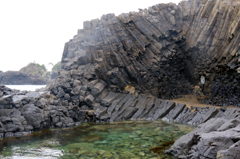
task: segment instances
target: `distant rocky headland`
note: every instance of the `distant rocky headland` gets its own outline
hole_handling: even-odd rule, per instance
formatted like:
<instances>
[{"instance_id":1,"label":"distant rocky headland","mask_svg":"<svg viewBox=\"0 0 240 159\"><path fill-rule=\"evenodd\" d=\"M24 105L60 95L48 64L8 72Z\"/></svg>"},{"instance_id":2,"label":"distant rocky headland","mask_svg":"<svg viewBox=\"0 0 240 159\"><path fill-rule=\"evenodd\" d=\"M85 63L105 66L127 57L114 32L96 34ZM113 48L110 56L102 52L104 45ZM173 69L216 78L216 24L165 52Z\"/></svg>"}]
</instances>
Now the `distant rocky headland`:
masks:
<instances>
[{"instance_id":1,"label":"distant rocky headland","mask_svg":"<svg viewBox=\"0 0 240 159\"><path fill-rule=\"evenodd\" d=\"M65 44L61 62L61 69L53 83L37 92L26 92L9 89L3 86L0 87L0 136L4 137L24 135L36 130L52 127L69 127L83 122L92 121L151 120L159 119L198 126L195 130L177 140L171 148L166 152L179 158L204 159L216 158L227 159L240 158L240 111L239 107L240 101L240 62L240 4L238 0L189 0L181 2L177 5L173 3L155 5L137 12L124 13L118 16L111 14L104 15L99 19L84 22L84 28L79 30L77 35ZM196 94L202 103L221 106L233 105L235 108L195 107L188 107L184 104L179 104L167 100L190 94Z\"/></svg>"},{"instance_id":2,"label":"distant rocky headland","mask_svg":"<svg viewBox=\"0 0 240 159\"><path fill-rule=\"evenodd\" d=\"M30 63L26 66L22 68L18 71L14 71L0 72L0 84L5 85L45 85L45 84L53 82L57 75L57 73L60 69L60 62L53 66L53 67L51 72L48 72L45 66L35 63Z\"/></svg>"}]
</instances>

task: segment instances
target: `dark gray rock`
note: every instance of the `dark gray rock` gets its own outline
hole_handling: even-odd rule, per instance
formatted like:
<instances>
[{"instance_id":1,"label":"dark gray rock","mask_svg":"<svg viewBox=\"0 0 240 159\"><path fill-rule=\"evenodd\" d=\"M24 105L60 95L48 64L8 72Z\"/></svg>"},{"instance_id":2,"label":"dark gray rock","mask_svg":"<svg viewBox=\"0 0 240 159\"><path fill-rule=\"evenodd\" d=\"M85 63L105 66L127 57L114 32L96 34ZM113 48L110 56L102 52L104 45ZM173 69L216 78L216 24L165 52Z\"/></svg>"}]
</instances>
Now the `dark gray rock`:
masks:
<instances>
[{"instance_id":1,"label":"dark gray rock","mask_svg":"<svg viewBox=\"0 0 240 159\"><path fill-rule=\"evenodd\" d=\"M58 92L56 96L59 98L64 97L65 94L64 90L60 87L58 87Z\"/></svg>"},{"instance_id":2,"label":"dark gray rock","mask_svg":"<svg viewBox=\"0 0 240 159\"><path fill-rule=\"evenodd\" d=\"M135 113L134 114L131 118L131 120L136 120L143 112L146 108L147 104L148 103L150 99L148 101L146 96L139 96L138 99L138 101L135 107L138 109L135 109L138 111ZM134 112L136 110L133 109L130 110ZM130 114L126 115L126 116L130 116L128 115Z\"/></svg>"},{"instance_id":3,"label":"dark gray rock","mask_svg":"<svg viewBox=\"0 0 240 159\"><path fill-rule=\"evenodd\" d=\"M45 106L49 103L48 102L46 99L42 98L38 100L36 105L40 108L42 109L46 107Z\"/></svg>"},{"instance_id":4,"label":"dark gray rock","mask_svg":"<svg viewBox=\"0 0 240 159\"><path fill-rule=\"evenodd\" d=\"M143 111L142 113L139 117L138 119L143 120L144 120L149 113L151 111L155 104L155 100L157 99L154 98L149 98L148 102L147 100L147 105L145 111L144 109L144 113Z\"/></svg>"},{"instance_id":5,"label":"dark gray rock","mask_svg":"<svg viewBox=\"0 0 240 159\"><path fill-rule=\"evenodd\" d=\"M106 113L108 108L106 107L100 106L100 107L96 109L94 113L98 119L101 115L102 115Z\"/></svg>"},{"instance_id":6,"label":"dark gray rock","mask_svg":"<svg viewBox=\"0 0 240 159\"><path fill-rule=\"evenodd\" d=\"M79 95L80 94L81 86L78 86L74 88L73 91L75 95Z\"/></svg>"},{"instance_id":7,"label":"dark gray rock","mask_svg":"<svg viewBox=\"0 0 240 159\"><path fill-rule=\"evenodd\" d=\"M155 112L153 116L153 120L158 120L156 119L162 118L166 115L175 107L175 103L170 101L165 101L167 100L163 101L157 111Z\"/></svg>"},{"instance_id":8,"label":"dark gray rock","mask_svg":"<svg viewBox=\"0 0 240 159\"><path fill-rule=\"evenodd\" d=\"M58 122L56 125L55 123L56 127L60 127L58 128L62 127L63 123L62 122Z\"/></svg>"},{"instance_id":9,"label":"dark gray rock","mask_svg":"<svg viewBox=\"0 0 240 159\"><path fill-rule=\"evenodd\" d=\"M162 120L168 121L172 121L175 120L184 109L186 106L185 104L176 104L175 109L172 109Z\"/></svg>"},{"instance_id":10,"label":"dark gray rock","mask_svg":"<svg viewBox=\"0 0 240 159\"><path fill-rule=\"evenodd\" d=\"M96 97L97 96L102 92L105 87L105 85L99 82L98 83L94 85L94 86L91 90L91 94Z\"/></svg>"},{"instance_id":11,"label":"dark gray rock","mask_svg":"<svg viewBox=\"0 0 240 159\"><path fill-rule=\"evenodd\" d=\"M240 141L237 142L229 147L228 149L218 151L217 154L216 159L236 159L240 158Z\"/></svg>"},{"instance_id":12,"label":"dark gray rock","mask_svg":"<svg viewBox=\"0 0 240 159\"><path fill-rule=\"evenodd\" d=\"M10 122L12 122L12 118L4 116L3 116L1 117L0 118L0 122L4 124L6 124Z\"/></svg>"},{"instance_id":13,"label":"dark gray rock","mask_svg":"<svg viewBox=\"0 0 240 159\"><path fill-rule=\"evenodd\" d=\"M38 92L32 92L34 91L27 93L26 96L30 98L40 98L40 95L42 95Z\"/></svg>"},{"instance_id":14,"label":"dark gray rock","mask_svg":"<svg viewBox=\"0 0 240 159\"><path fill-rule=\"evenodd\" d=\"M23 125L19 125L8 123L4 125L6 130L9 132L15 132L22 131L25 129L21 126Z\"/></svg>"},{"instance_id":15,"label":"dark gray rock","mask_svg":"<svg viewBox=\"0 0 240 159\"><path fill-rule=\"evenodd\" d=\"M191 114L191 109L190 109L186 107L184 109L178 116L174 121L181 123L183 123L183 121L185 121Z\"/></svg>"},{"instance_id":16,"label":"dark gray rock","mask_svg":"<svg viewBox=\"0 0 240 159\"><path fill-rule=\"evenodd\" d=\"M77 87L77 86L81 85L81 81L77 80L74 80L73 83L73 87Z\"/></svg>"},{"instance_id":17,"label":"dark gray rock","mask_svg":"<svg viewBox=\"0 0 240 159\"><path fill-rule=\"evenodd\" d=\"M110 106L110 105L115 99L116 98L120 95L119 93L109 92L109 93L106 97L102 99L101 103L102 105L107 107Z\"/></svg>"},{"instance_id":18,"label":"dark gray rock","mask_svg":"<svg viewBox=\"0 0 240 159\"><path fill-rule=\"evenodd\" d=\"M170 149L165 152L169 153L175 156L184 156L187 158L216 158L217 156L217 152L219 151L228 149L230 146L234 144L234 142L239 140L240 139L240 135L238 132L240 129L240 125L239 125L235 127L234 128L219 132L218 129L222 126L226 123L227 119L217 118L213 118L200 125L194 130L186 135L185 135L178 139ZM233 139L237 139L238 140L233 140Z\"/></svg>"},{"instance_id":19,"label":"dark gray rock","mask_svg":"<svg viewBox=\"0 0 240 159\"><path fill-rule=\"evenodd\" d=\"M16 95L12 97L13 103L16 103L22 100L28 96L25 95Z\"/></svg>"},{"instance_id":20,"label":"dark gray rock","mask_svg":"<svg viewBox=\"0 0 240 159\"><path fill-rule=\"evenodd\" d=\"M123 98L124 100L126 96L125 94L120 94L122 95L118 96L119 97L112 102L112 103L108 108L107 112L109 116L111 116L113 112L114 111L116 106L119 104L120 104L120 102L124 103L124 102Z\"/></svg>"},{"instance_id":21,"label":"dark gray rock","mask_svg":"<svg viewBox=\"0 0 240 159\"><path fill-rule=\"evenodd\" d=\"M13 103L12 96L10 95L5 95L7 96L2 96L0 99L0 109L12 109L13 107Z\"/></svg>"},{"instance_id":22,"label":"dark gray rock","mask_svg":"<svg viewBox=\"0 0 240 159\"><path fill-rule=\"evenodd\" d=\"M127 120L131 118L132 120L133 116L134 115L135 115L140 108L134 107L129 107L122 113L122 117L119 119L123 120Z\"/></svg>"},{"instance_id":23,"label":"dark gray rock","mask_svg":"<svg viewBox=\"0 0 240 159\"><path fill-rule=\"evenodd\" d=\"M91 105L93 102L95 98L90 94L91 95L86 96L84 100L87 104Z\"/></svg>"},{"instance_id":24,"label":"dark gray rock","mask_svg":"<svg viewBox=\"0 0 240 159\"><path fill-rule=\"evenodd\" d=\"M231 128L233 128L240 124L240 119L238 118L239 119L236 118L234 119L232 119L227 121L218 128L217 131L223 131L227 130Z\"/></svg>"},{"instance_id":25,"label":"dark gray rock","mask_svg":"<svg viewBox=\"0 0 240 159\"><path fill-rule=\"evenodd\" d=\"M125 103L120 110L119 108L118 111L115 111L119 113L117 114L120 115L127 109L125 108L131 107L135 107L138 101L137 98L137 96L134 96L127 101Z\"/></svg>"},{"instance_id":26,"label":"dark gray rock","mask_svg":"<svg viewBox=\"0 0 240 159\"><path fill-rule=\"evenodd\" d=\"M133 97L126 101L122 106L123 107L119 107L119 109L116 109L117 107L115 109L115 110L110 119L110 121L117 121L122 119L122 113L129 107L135 107L135 105L137 102L137 96L133 96Z\"/></svg>"},{"instance_id":27,"label":"dark gray rock","mask_svg":"<svg viewBox=\"0 0 240 159\"><path fill-rule=\"evenodd\" d=\"M155 101L155 105L154 106L149 112L144 119L148 120L152 120L154 115L159 108L160 110L160 106L163 101L160 99L156 99Z\"/></svg>"},{"instance_id":28,"label":"dark gray rock","mask_svg":"<svg viewBox=\"0 0 240 159\"><path fill-rule=\"evenodd\" d=\"M22 115L24 116L26 120L28 125L30 125L34 127L34 129L41 129L42 127L43 121L44 123L43 117L44 119L43 111L34 105L32 104L28 104L24 106L23 107L21 111Z\"/></svg>"},{"instance_id":29,"label":"dark gray rock","mask_svg":"<svg viewBox=\"0 0 240 159\"><path fill-rule=\"evenodd\" d=\"M208 107L200 109L196 115L191 119L192 120L187 123L193 125L198 125L205 122L211 118L215 117L218 112L218 110L216 108L212 107L208 108L210 107Z\"/></svg>"},{"instance_id":30,"label":"dark gray rock","mask_svg":"<svg viewBox=\"0 0 240 159\"><path fill-rule=\"evenodd\" d=\"M33 127L30 125L25 125L23 126L25 131L28 132L33 130Z\"/></svg>"}]
</instances>

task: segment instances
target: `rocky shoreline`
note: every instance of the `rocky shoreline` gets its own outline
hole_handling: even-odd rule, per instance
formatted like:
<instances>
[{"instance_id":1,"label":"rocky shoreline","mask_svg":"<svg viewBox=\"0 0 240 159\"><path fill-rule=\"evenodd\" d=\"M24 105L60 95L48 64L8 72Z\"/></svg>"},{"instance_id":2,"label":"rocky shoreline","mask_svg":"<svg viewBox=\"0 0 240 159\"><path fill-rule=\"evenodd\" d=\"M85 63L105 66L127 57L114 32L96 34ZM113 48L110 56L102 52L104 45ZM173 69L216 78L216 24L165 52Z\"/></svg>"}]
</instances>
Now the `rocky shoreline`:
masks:
<instances>
[{"instance_id":1,"label":"rocky shoreline","mask_svg":"<svg viewBox=\"0 0 240 159\"><path fill-rule=\"evenodd\" d=\"M134 93L120 93L104 90L104 86L99 88L102 83L90 81L86 86L87 91L88 89L92 93L84 97L83 102L93 107L91 108L85 105L80 106L56 106L59 101L52 99L50 91L42 90L38 92L32 92L12 90L4 86L0 86L2 96L0 99L0 138L7 137L20 136L32 133L32 131L53 127L59 128L76 126L81 123L90 121L101 122L131 120L157 120L161 119L165 121L170 121L197 126L195 130L177 140L171 148L166 153L182 158L215 158L219 156L238 158L240 150L238 146L240 141L240 109L236 108L222 108L218 109L213 107L195 107L189 108L184 104L178 104L174 102L144 95L137 95ZM93 105L94 96L97 91L99 103L95 102ZM78 93L82 90L81 87Z\"/></svg>"},{"instance_id":2,"label":"rocky shoreline","mask_svg":"<svg viewBox=\"0 0 240 159\"><path fill-rule=\"evenodd\" d=\"M165 152L181 158L202 159L214 158L225 159L239 158L240 150L239 146L240 138L240 121L239 116L240 112L238 108L193 107L189 108L184 104L179 104L165 99L173 99L181 95L194 94L207 97L200 102L204 103L223 106L232 105L239 107L239 98L240 92L239 77L240 69L240 47L239 43L240 39L240 3L236 0L213 1L209 0L190 0L181 2L177 5L172 3L166 4L159 4L137 12L124 13L118 16L111 14L104 15L99 19L84 22L84 28L79 30L77 35L65 44L60 70L55 81L45 88L35 92L31 92L12 90L0 85L0 137L19 136L35 131L51 127L71 127L82 122L93 121L103 122L108 121L135 120L157 120L174 121L185 124L189 124L197 126L195 130L177 140L171 148Z\"/></svg>"}]
</instances>

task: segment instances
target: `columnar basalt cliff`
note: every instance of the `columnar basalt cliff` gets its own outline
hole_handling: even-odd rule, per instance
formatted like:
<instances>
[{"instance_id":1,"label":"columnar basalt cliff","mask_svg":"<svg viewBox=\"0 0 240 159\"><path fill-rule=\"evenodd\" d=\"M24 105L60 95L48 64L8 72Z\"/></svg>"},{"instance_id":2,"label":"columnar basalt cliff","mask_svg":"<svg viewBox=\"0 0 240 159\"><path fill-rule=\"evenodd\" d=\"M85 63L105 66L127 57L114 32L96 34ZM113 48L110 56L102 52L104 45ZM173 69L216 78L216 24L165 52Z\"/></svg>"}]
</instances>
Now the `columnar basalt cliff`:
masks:
<instances>
[{"instance_id":1,"label":"columnar basalt cliff","mask_svg":"<svg viewBox=\"0 0 240 159\"><path fill-rule=\"evenodd\" d=\"M88 63L94 64L97 77L105 81L110 85L115 85L122 91L127 85L131 85L141 92L148 93L161 98L173 98L179 95L192 93L194 86L199 84L201 75L205 78L205 83L200 85L204 94L211 97L212 104L225 105L227 104L238 105L239 87L239 60L240 22L239 1L235 0L208 1L204 0L190 0L181 2L177 5L173 3L156 5L144 10L122 14L118 16L111 14L103 15L100 19L84 22L84 29L79 30L77 35L66 44L62 58L62 68L66 70L76 69L80 65L84 65ZM67 61L73 61L70 65Z\"/></svg>"},{"instance_id":2,"label":"columnar basalt cliff","mask_svg":"<svg viewBox=\"0 0 240 159\"><path fill-rule=\"evenodd\" d=\"M166 4L159 4L137 12L124 13L118 16L111 14L103 15L100 19L84 22L84 28L78 31L78 34L65 45L61 63L61 68L54 83L37 92L23 92L9 89L3 86L0 87L0 136L16 136L26 134L33 130L37 130L50 127L69 127L85 121L155 120L160 119L198 126L196 130L179 139L167 152L180 158L230 158L239 158L240 151L239 146L240 139L239 135L240 113L239 108L224 108L218 109L214 107L199 108L195 107L190 108L183 104L178 104L164 99L174 98L180 95L196 93L209 96L200 102L221 105L233 104L238 107L240 90L239 79L240 68L239 64L240 44L240 3L236 0L190 0L181 2L177 5L172 3Z\"/></svg>"}]
</instances>

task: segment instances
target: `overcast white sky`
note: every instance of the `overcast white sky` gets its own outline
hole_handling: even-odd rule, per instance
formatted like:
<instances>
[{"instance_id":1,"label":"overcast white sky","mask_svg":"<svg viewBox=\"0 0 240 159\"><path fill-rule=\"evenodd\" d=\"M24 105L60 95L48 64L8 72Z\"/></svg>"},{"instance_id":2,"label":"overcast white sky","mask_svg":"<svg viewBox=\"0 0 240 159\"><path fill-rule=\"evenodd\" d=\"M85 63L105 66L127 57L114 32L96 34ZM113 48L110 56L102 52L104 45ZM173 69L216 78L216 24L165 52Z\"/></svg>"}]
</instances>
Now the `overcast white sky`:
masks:
<instances>
[{"instance_id":1,"label":"overcast white sky","mask_svg":"<svg viewBox=\"0 0 240 159\"><path fill-rule=\"evenodd\" d=\"M120 0L116 1L112 0L0 0L0 70L4 72L10 70L17 71L31 62L36 62L41 64L56 63L61 60L61 58L65 42L68 42L73 36L77 34L77 30L83 28L83 21L99 18L104 14L110 13L114 13L117 15L131 11L138 11L138 8L147 8L155 4L172 2L177 3L181 0Z\"/></svg>"}]
</instances>

